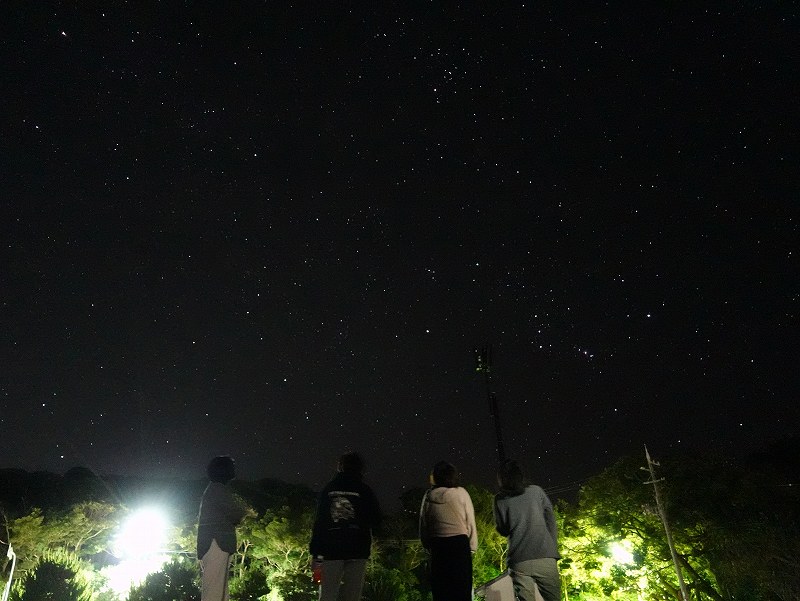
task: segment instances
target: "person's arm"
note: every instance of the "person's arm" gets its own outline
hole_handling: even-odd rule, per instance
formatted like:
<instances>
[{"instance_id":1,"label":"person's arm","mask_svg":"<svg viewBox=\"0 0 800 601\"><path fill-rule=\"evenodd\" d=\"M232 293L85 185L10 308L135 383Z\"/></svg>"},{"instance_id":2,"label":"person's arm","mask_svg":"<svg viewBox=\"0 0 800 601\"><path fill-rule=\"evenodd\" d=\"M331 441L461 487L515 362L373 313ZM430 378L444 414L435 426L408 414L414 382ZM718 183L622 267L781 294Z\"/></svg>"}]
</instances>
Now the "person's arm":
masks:
<instances>
[{"instance_id":1,"label":"person's arm","mask_svg":"<svg viewBox=\"0 0 800 601\"><path fill-rule=\"evenodd\" d=\"M426 549L429 549L429 543L430 539L428 529L426 511L427 491L422 500L419 516L419 535L422 546Z\"/></svg>"},{"instance_id":2,"label":"person's arm","mask_svg":"<svg viewBox=\"0 0 800 601\"><path fill-rule=\"evenodd\" d=\"M372 489L368 488L369 493L368 493L370 501L370 528L377 529L380 527L382 520L382 515L379 502L377 497Z\"/></svg>"},{"instance_id":3,"label":"person's arm","mask_svg":"<svg viewBox=\"0 0 800 601\"><path fill-rule=\"evenodd\" d=\"M493 505L493 510L496 528L498 533L503 536L509 536L510 532L510 526L508 522L507 516L501 509L498 504L497 498L495 497Z\"/></svg>"},{"instance_id":4,"label":"person's arm","mask_svg":"<svg viewBox=\"0 0 800 601\"><path fill-rule=\"evenodd\" d=\"M542 492L542 502L544 513L544 517L547 528L552 537L553 541L557 542L558 538L558 532L557 523L553 507L546 493Z\"/></svg>"},{"instance_id":5,"label":"person's arm","mask_svg":"<svg viewBox=\"0 0 800 601\"><path fill-rule=\"evenodd\" d=\"M322 517L325 509L323 505L325 499L323 490L318 499L314 522L312 528L312 533L309 545L309 551L312 557L317 557L322 555L321 542L323 531Z\"/></svg>"},{"instance_id":6,"label":"person's arm","mask_svg":"<svg viewBox=\"0 0 800 601\"><path fill-rule=\"evenodd\" d=\"M242 498L237 495L234 496L235 506L230 514L234 524L240 524L245 517L255 517L256 513Z\"/></svg>"},{"instance_id":7,"label":"person's arm","mask_svg":"<svg viewBox=\"0 0 800 601\"><path fill-rule=\"evenodd\" d=\"M229 524L238 525L249 512L249 508L247 504L227 486L220 488L217 497L219 503L220 517L225 519Z\"/></svg>"},{"instance_id":8,"label":"person's arm","mask_svg":"<svg viewBox=\"0 0 800 601\"><path fill-rule=\"evenodd\" d=\"M475 520L474 507L469 494L465 489L464 492L464 501L466 516L466 521L470 542L470 548L473 553L477 551L478 541L477 529Z\"/></svg>"}]
</instances>

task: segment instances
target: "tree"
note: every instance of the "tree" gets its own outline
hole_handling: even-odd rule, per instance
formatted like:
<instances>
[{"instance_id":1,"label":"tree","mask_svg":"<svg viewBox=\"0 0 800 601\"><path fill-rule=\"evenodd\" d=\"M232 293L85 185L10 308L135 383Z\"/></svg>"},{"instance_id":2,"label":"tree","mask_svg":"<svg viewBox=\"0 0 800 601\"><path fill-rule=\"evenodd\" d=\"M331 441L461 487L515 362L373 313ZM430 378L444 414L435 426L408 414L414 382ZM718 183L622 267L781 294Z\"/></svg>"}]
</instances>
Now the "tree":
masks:
<instances>
[{"instance_id":1,"label":"tree","mask_svg":"<svg viewBox=\"0 0 800 601\"><path fill-rule=\"evenodd\" d=\"M94 501L85 501L76 504L62 514L56 516L52 519L54 539L51 544L64 548L77 554L93 554L108 548L109 535L119 524L119 508L107 503Z\"/></svg>"},{"instance_id":2,"label":"tree","mask_svg":"<svg viewBox=\"0 0 800 601\"><path fill-rule=\"evenodd\" d=\"M507 550L507 540L497 532L495 527L493 507L494 503L494 495L488 490L472 486L466 486L472 500L475 512L476 524L479 536L478 548L473 557L473 581L478 585L485 583L502 573L505 568L505 557Z\"/></svg>"},{"instance_id":3,"label":"tree","mask_svg":"<svg viewBox=\"0 0 800 601\"><path fill-rule=\"evenodd\" d=\"M308 544L313 518L313 509L309 507L298 507L290 508L286 506L274 513L269 512L260 517L250 518L244 521L239 530L239 549L235 571L237 578L248 580L247 572L260 571L266 576L266 581L270 589L279 590L285 601L304 598L312 594L314 589L308 570L311 558L308 549Z\"/></svg>"},{"instance_id":4,"label":"tree","mask_svg":"<svg viewBox=\"0 0 800 601\"><path fill-rule=\"evenodd\" d=\"M795 488L781 485L799 471L796 461L788 472L785 448L779 458L784 470L776 469L777 461L743 461L712 453L662 459L658 475L665 479L659 483L681 570L693 601L762 600L781 601L800 598L800 499ZM648 475L640 471L642 460L638 456L621 460L582 487L577 506L559 505L563 575L571 599L602 597L618 599L636 598L640 595L680 599L678 583L661 522L654 506L652 484L646 482ZM626 547L629 558L620 561L613 550Z\"/></svg>"},{"instance_id":5,"label":"tree","mask_svg":"<svg viewBox=\"0 0 800 601\"><path fill-rule=\"evenodd\" d=\"M52 541L57 537L45 520L42 510L35 507L28 515L12 520L8 523L9 543L14 548L18 558L17 571L24 572L32 567L44 554L51 546Z\"/></svg>"},{"instance_id":6,"label":"tree","mask_svg":"<svg viewBox=\"0 0 800 601\"><path fill-rule=\"evenodd\" d=\"M11 601L92 601L93 593L92 585L90 576L92 572L90 568L82 563L75 555L60 551L52 551L39 558L28 572L19 580L15 581L10 597Z\"/></svg>"},{"instance_id":7,"label":"tree","mask_svg":"<svg viewBox=\"0 0 800 601\"><path fill-rule=\"evenodd\" d=\"M165 564L159 572L147 576L142 584L131 589L127 601L194 601L200 597L200 588L199 583L200 575L197 562L182 556L174 557L170 563Z\"/></svg>"}]
</instances>

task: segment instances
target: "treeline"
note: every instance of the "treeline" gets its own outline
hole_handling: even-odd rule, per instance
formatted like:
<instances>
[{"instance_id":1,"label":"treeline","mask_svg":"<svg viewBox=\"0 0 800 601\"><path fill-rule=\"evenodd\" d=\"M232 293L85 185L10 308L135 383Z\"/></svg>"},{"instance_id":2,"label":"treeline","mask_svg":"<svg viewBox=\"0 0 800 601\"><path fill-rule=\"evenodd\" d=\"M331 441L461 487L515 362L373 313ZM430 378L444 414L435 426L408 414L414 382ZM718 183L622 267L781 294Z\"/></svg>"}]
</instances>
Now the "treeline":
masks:
<instances>
[{"instance_id":1,"label":"treeline","mask_svg":"<svg viewBox=\"0 0 800 601\"><path fill-rule=\"evenodd\" d=\"M785 601L800 599L800 446L792 439L740 460L714 453L662 458L658 470L660 490L685 585L692 600ZM131 601L172 601L198 599L194 541L197 506L205 481L155 482L123 478L100 479L80 467L61 476L0 469L0 506L3 523L0 550L4 556L9 542L19 557L12 600L36 599L37 588L70 585L58 598L110 601L120 598L107 588L102 569L115 561L111 546L114 534L135 501L170 506L174 525L168 545L172 560L129 594ZM679 583L653 493L653 485L643 456L624 458L584 484L575 503L558 501L562 581L569 600L613 599L618 600L681 599ZM267 479L256 482L234 482L234 488L256 511L241 525L231 584L232 600L295 601L315 598L309 572L308 542L316 495L307 488ZM398 512L387 516L374 544L364 595L365 601L423 601L429 598L425 575L426 556L417 539L417 515L423 489L405 492ZM467 485L475 506L480 542L473 566L476 586L502 571L506 541L493 530L492 491Z\"/></svg>"}]
</instances>

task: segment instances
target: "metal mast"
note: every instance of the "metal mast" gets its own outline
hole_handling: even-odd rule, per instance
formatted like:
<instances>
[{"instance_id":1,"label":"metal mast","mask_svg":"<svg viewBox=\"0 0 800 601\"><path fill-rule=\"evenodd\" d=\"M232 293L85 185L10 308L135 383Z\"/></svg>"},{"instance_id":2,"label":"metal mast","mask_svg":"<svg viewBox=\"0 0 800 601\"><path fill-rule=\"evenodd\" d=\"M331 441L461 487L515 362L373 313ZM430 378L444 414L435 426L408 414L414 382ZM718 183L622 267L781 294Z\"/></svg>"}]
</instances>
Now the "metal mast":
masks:
<instances>
[{"instance_id":1,"label":"metal mast","mask_svg":"<svg viewBox=\"0 0 800 601\"><path fill-rule=\"evenodd\" d=\"M475 351L476 361L476 371L484 374L489 411L494 423L496 440L496 447L498 454L499 462L502 463L506 460L506 456L504 447L497 399L492 389L490 376L492 363L492 354L490 345L485 345L480 349Z\"/></svg>"}]
</instances>

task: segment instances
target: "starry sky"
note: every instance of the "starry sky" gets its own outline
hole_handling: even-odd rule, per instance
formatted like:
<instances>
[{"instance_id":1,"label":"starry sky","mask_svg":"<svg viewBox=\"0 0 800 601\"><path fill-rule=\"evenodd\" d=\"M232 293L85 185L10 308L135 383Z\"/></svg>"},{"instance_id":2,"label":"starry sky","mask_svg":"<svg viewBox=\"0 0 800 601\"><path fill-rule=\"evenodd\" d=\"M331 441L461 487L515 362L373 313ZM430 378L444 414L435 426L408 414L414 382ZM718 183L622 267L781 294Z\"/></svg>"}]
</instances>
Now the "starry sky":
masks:
<instances>
[{"instance_id":1,"label":"starry sky","mask_svg":"<svg viewBox=\"0 0 800 601\"><path fill-rule=\"evenodd\" d=\"M733 453L798 433L798 211L797 4L725 2L714 7L593 4L574 9L529 3L311 3L147 1L109 3L3 2L0 164L2 249L0 275L0 400L1 466L62 472L80 464L103 474L198 478L214 454L233 454L243 479L272 477L320 488L343 449L359 449L368 461L368 479L387 503L408 486L424 485L432 463L446 458L460 467L463 481L491 487L497 454L484 377L475 371L475 348L492 345L491 389L497 397L506 453L522 460L537 481L553 492L568 491L623 456L649 449L655 457L716 447Z\"/></svg>"}]
</instances>

